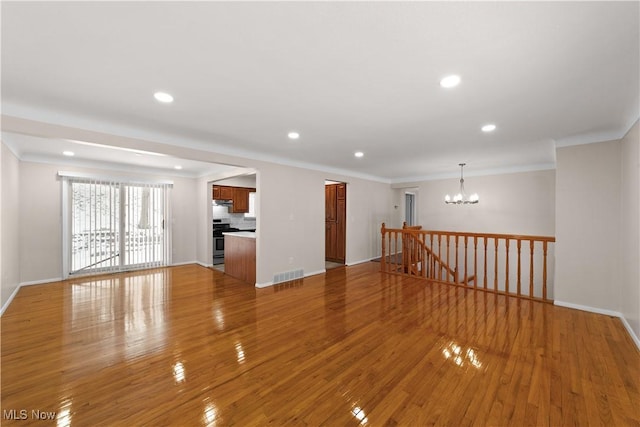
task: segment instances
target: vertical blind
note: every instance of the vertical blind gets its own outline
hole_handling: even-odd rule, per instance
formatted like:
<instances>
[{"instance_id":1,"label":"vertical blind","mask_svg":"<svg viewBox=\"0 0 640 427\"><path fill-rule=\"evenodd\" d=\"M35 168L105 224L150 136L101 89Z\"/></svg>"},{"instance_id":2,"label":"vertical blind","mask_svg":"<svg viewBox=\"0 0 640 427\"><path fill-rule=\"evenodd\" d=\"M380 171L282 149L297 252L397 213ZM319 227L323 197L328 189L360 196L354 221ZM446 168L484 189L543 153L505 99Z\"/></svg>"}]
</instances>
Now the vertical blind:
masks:
<instances>
[{"instance_id":1,"label":"vertical blind","mask_svg":"<svg viewBox=\"0 0 640 427\"><path fill-rule=\"evenodd\" d=\"M166 183L135 183L112 180L63 175L64 183L67 187L63 193L65 209L65 218L66 230L64 234L67 257L65 268L67 275L90 274L148 268L169 265L171 251L169 198L171 185Z\"/></svg>"}]
</instances>

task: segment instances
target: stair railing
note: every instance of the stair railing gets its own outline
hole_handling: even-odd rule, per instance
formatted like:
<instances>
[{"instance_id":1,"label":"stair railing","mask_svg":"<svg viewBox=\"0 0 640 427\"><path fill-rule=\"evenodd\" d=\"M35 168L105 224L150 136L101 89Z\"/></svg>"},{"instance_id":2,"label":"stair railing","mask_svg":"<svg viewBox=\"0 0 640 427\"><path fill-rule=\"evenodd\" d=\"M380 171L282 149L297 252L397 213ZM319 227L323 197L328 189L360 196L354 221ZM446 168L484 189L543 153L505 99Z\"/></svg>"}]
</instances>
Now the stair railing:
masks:
<instances>
[{"instance_id":1,"label":"stair railing","mask_svg":"<svg viewBox=\"0 0 640 427\"><path fill-rule=\"evenodd\" d=\"M402 229L389 229L382 223L382 247L381 272L416 277L497 293L544 301L551 301L550 272L554 267L553 245L556 237L484 233L476 233L424 230L419 226L408 227L405 222Z\"/></svg>"}]
</instances>

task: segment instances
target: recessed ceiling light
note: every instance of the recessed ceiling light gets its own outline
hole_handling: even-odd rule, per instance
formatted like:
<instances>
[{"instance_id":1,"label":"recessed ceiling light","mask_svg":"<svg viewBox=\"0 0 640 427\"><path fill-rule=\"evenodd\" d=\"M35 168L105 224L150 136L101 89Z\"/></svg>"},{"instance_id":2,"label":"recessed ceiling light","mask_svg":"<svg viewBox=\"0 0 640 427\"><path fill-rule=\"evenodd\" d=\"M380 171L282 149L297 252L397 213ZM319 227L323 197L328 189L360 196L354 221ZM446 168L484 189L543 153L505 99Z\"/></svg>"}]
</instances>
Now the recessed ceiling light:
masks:
<instances>
[{"instance_id":1,"label":"recessed ceiling light","mask_svg":"<svg viewBox=\"0 0 640 427\"><path fill-rule=\"evenodd\" d=\"M461 81L460 76L456 75L451 75L446 77L445 77L440 81L440 85L445 88L451 88L457 86L460 82Z\"/></svg>"},{"instance_id":2,"label":"recessed ceiling light","mask_svg":"<svg viewBox=\"0 0 640 427\"><path fill-rule=\"evenodd\" d=\"M364 156L364 153L360 151L358 151L354 153L354 156L358 158L360 158Z\"/></svg>"},{"instance_id":3,"label":"recessed ceiling light","mask_svg":"<svg viewBox=\"0 0 640 427\"><path fill-rule=\"evenodd\" d=\"M293 131L288 133L288 138L294 140L299 139L300 135L298 132L295 132Z\"/></svg>"},{"instance_id":4,"label":"recessed ceiling light","mask_svg":"<svg viewBox=\"0 0 640 427\"><path fill-rule=\"evenodd\" d=\"M75 153L71 151L63 151L63 153L61 153L65 156L69 156L70 157L75 155Z\"/></svg>"},{"instance_id":5,"label":"recessed ceiling light","mask_svg":"<svg viewBox=\"0 0 640 427\"><path fill-rule=\"evenodd\" d=\"M180 165L177 165L173 167L175 168L173 169L180 170L182 169L182 166Z\"/></svg>"},{"instance_id":6,"label":"recessed ceiling light","mask_svg":"<svg viewBox=\"0 0 640 427\"><path fill-rule=\"evenodd\" d=\"M495 130L496 129L496 125L494 124L487 124L483 126L482 126L481 130L484 132L491 132Z\"/></svg>"},{"instance_id":7,"label":"recessed ceiling light","mask_svg":"<svg viewBox=\"0 0 640 427\"><path fill-rule=\"evenodd\" d=\"M163 92L158 92L154 93L154 98L158 101L164 103L170 103L174 100L173 96L167 93Z\"/></svg>"}]
</instances>

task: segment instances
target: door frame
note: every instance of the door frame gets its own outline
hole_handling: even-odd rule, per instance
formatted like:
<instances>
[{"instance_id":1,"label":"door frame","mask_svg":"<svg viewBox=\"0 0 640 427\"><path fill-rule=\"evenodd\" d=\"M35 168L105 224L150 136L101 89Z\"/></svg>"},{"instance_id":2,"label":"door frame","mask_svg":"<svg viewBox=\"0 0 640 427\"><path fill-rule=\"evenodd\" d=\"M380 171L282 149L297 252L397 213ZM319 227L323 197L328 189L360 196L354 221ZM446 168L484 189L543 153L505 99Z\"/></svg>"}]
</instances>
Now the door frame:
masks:
<instances>
[{"instance_id":1,"label":"door frame","mask_svg":"<svg viewBox=\"0 0 640 427\"><path fill-rule=\"evenodd\" d=\"M415 192L405 191L404 194L404 208L405 206L404 213L404 220L409 227L415 225L416 219L416 212L417 214L416 205L416 196ZM408 211L408 206L410 203L410 211Z\"/></svg>"},{"instance_id":2,"label":"door frame","mask_svg":"<svg viewBox=\"0 0 640 427\"><path fill-rule=\"evenodd\" d=\"M348 201L348 183L344 181L340 181L325 179L324 183L325 189L324 195L325 209L327 200L326 197L326 187L329 185L344 185L345 190L344 207L344 211L342 216L338 213L335 215L339 218L340 217L344 218L344 234L342 237L343 241L344 253L344 259L341 261L336 261L337 258L328 258L326 255L327 250L326 243L327 240L326 235L327 231L326 212L325 210L325 242L324 259L326 263L326 261L339 263L346 265L347 261L347 232L348 234L347 225L347 213L348 209L347 205ZM337 210L338 203L336 198L336 208ZM337 199L337 190L336 192L336 197Z\"/></svg>"}]
</instances>

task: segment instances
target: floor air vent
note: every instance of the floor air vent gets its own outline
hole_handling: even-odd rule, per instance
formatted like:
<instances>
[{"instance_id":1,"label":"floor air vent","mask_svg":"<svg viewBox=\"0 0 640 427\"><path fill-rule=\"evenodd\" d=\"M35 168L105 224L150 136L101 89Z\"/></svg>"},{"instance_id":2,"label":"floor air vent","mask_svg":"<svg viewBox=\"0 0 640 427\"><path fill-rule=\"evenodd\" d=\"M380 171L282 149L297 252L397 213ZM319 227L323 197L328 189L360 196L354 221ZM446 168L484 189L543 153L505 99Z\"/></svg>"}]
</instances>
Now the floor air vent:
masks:
<instances>
[{"instance_id":1,"label":"floor air vent","mask_svg":"<svg viewBox=\"0 0 640 427\"><path fill-rule=\"evenodd\" d=\"M280 273L275 274L273 280L273 284L281 283L303 278L304 276L304 269L297 269L299 270L294 270L286 272Z\"/></svg>"}]
</instances>

